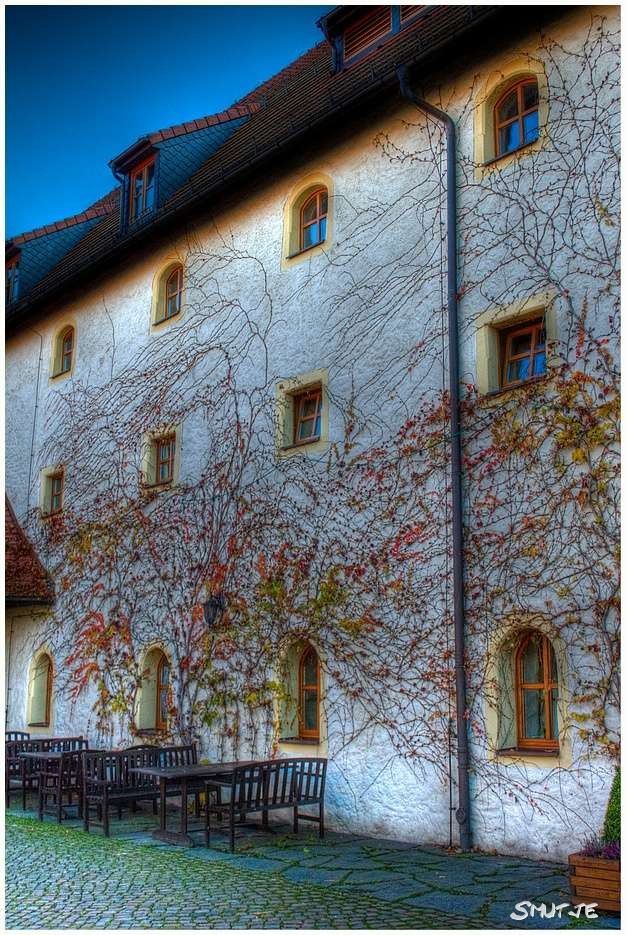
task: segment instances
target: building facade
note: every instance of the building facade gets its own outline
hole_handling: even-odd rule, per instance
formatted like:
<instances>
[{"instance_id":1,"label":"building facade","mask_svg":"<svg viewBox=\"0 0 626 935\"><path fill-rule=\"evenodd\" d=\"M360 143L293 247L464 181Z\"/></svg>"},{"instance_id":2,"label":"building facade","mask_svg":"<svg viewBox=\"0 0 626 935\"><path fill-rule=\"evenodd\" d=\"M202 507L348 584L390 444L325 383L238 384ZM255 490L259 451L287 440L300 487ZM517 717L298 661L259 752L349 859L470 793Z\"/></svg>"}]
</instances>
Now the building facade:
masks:
<instances>
[{"instance_id":1,"label":"building facade","mask_svg":"<svg viewBox=\"0 0 626 935\"><path fill-rule=\"evenodd\" d=\"M83 214L12 239L7 245L7 494L55 586L49 605L13 608L9 617L7 726L52 734L85 732L93 742L194 737L210 760L309 752L329 757L328 820L334 828L428 843L456 843L458 732L454 625L447 268L446 244L455 221L460 359L466 702L460 716L469 741L469 806L473 845L487 850L561 858L601 826L619 744L617 573L618 121L619 14L617 8L386 7L339 7L320 23L325 39L293 64L225 112L143 137L111 163L117 187ZM451 179L443 124L401 93L397 69L405 66L413 95L451 116L456 136L456 179ZM456 190L456 219L445 206L449 185Z\"/></svg>"}]
</instances>

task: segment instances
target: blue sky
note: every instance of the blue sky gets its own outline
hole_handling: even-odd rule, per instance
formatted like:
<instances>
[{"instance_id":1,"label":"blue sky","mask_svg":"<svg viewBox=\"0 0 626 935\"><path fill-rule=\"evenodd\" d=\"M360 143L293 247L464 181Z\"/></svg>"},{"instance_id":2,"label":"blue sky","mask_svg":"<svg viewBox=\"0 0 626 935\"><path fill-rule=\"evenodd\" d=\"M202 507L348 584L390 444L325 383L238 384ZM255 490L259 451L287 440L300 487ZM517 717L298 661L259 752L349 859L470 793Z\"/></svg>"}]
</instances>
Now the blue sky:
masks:
<instances>
[{"instance_id":1,"label":"blue sky","mask_svg":"<svg viewBox=\"0 0 626 935\"><path fill-rule=\"evenodd\" d=\"M8 6L6 10L6 231L10 236L77 213L115 186L107 162L146 132L222 110L275 73L324 37L315 23L331 6Z\"/></svg>"}]
</instances>

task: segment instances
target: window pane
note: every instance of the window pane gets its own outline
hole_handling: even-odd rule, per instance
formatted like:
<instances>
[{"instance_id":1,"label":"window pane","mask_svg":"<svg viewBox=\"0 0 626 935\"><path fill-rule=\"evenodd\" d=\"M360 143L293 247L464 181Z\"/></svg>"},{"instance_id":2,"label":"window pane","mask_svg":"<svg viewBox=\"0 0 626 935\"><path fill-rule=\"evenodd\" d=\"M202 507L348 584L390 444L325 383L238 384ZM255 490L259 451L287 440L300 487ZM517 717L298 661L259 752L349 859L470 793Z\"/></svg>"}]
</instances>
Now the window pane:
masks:
<instances>
[{"instance_id":1,"label":"window pane","mask_svg":"<svg viewBox=\"0 0 626 935\"><path fill-rule=\"evenodd\" d=\"M166 724L168 711L167 710L167 689L161 689L159 697L159 721Z\"/></svg>"},{"instance_id":2,"label":"window pane","mask_svg":"<svg viewBox=\"0 0 626 935\"><path fill-rule=\"evenodd\" d=\"M304 691L304 700L303 725L305 729L315 731L318 729L317 714L317 691Z\"/></svg>"},{"instance_id":3,"label":"window pane","mask_svg":"<svg viewBox=\"0 0 626 935\"><path fill-rule=\"evenodd\" d=\"M529 353L531 348L531 332L526 332L513 337L511 341L511 356L516 356L520 354Z\"/></svg>"},{"instance_id":4,"label":"window pane","mask_svg":"<svg viewBox=\"0 0 626 935\"><path fill-rule=\"evenodd\" d=\"M146 190L145 195L145 210L148 211L152 210L154 206L154 185L150 185Z\"/></svg>"},{"instance_id":5,"label":"window pane","mask_svg":"<svg viewBox=\"0 0 626 935\"><path fill-rule=\"evenodd\" d=\"M544 739L546 734L545 725L544 694L542 690L524 690L523 695L524 712L523 713L524 737L528 739Z\"/></svg>"},{"instance_id":6,"label":"window pane","mask_svg":"<svg viewBox=\"0 0 626 935\"><path fill-rule=\"evenodd\" d=\"M318 396L311 396L302 400L301 405L301 416L304 417L315 415L317 406Z\"/></svg>"},{"instance_id":7,"label":"window pane","mask_svg":"<svg viewBox=\"0 0 626 935\"><path fill-rule=\"evenodd\" d=\"M552 731L552 737L549 739L558 739L558 692L556 688L550 691L551 705Z\"/></svg>"},{"instance_id":8,"label":"window pane","mask_svg":"<svg viewBox=\"0 0 626 935\"><path fill-rule=\"evenodd\" d=\"M543 682L542 638L533 636L528 643L524 651L522 659L522 681L525 683L538 683Z\"/></svg>"},{"instance_id":9,"label":"window pane","mask_svg":"<svg viewBox=\"0 0 626 935\"><path fill-rule=\"evenodd\" d=\"M169 666L164 663L161 667L160 676L160 680L162 685L169 685Z\"/></svg>"},{"instance_id":10,"label":"window pane","mask_svg":"<svg viewBox=\"0 0 626 935\"><path fill-rule=\"evenodd\" d=\"M523 86L523 109L527 110L538 103L538 85L534 82Z\"/></svg>"},{"instance_id":11,"label":"window pane","mask_svg":"<svg viewBox=\"0 0 626 935\"><path fill-rule=\"evenodd\" d=\"M529 375L529 358L525 357L515 361L510 362L507 369L507 382L513 382L528 379Z\"/></svg>"},{"instance_id":12,"label":"window pane","mask_svg":"<svg viewBox=\"0 0 626 935\"><path fill-rule=\"evenodd\" d=\"M523 120L524 126L524 142L531 142L538 139L539 134L538 115L538 111L534 111L524 116Z\"/></svg>"},{"instance_id":13,"label":"window pane","mask_svg":"<svg viewBox=\"0 0 626 935\"><path fill-rule=\"evenodd\" d=\"M546 373L546 357L545 352L541 352L536 354L534 358L533 369L533 375L541 375Z\"/></svg>"},{"instance_id":14,"label":"window pane","mask_svg":"<svg viewBox=\"0 0 626 935\"><path fill-rule=\"evenodd\" d=\"M320 214L327 214L328 208L328 194L325 190L320 196Z\"/></svg>"},{"instance_id":15,"label":"window pane","mask_svg":"<svg viewBox=\"0 0 626 935\"><path fill-rule=\"evenodd\" d=\"M177 314L180 309L180 293L176 293L168 298L167 309L167 317Z\"/></svg>"},{"instance_id":16,"label":"window pane","mask_svg":"<svg viewBox=\"0 0 626 935\"><path fill-rule=\"evenodd\" d=\"M315 422L315 426L314 435L318 437L321 433L321 414L319 414L316 419Z\"/></svg>"},{"instance_id":17,"label":"window pane","mask_svg":"<svg viewBox=\"0 0 626 935\"><path fill-rule=\"evenodd\" d=\"M515 122L505 127L501 128L499 132L499 148L501 153L506 153L518 148L520 144L519 129L519 122Z\"/></svg>"},{"instance_id":18,"label":"window pane","mask_svg":"<svg viewBox=\"0 0 626 935\"><path fill-rule=\"evenodd\" d=\"M311 437L314 433L313 430L314 424L314 420L311 418L301 422L299 428L298 439L301 440Z\"/></svg>"},{"instance_id":19,"label":"window pane","mask_svg":"<svg viewBox=\"0 0 626 935\"><path fill-rule=\"evenodd\" d=\"M498 122L503 122L514 117L518 113L517 104L517 90L513 90L507 95L498 108Z\"/></svg>"},{"instance_id":20,"label":"window pane","mask_svg":"<svg viewBox=\"0 0 626 935\"><path fill-rule=\"evenodd\" d=\"M317 218L317 198L313 198L304 208L303 213L303 223L305 224L309 223Z\"/></svg>"},{"instance_id":21,"label":"window pane","mask_svg":"<svg viewBox=\"0 0 626 935\"><path fill-rule=\"evenodd\" d=\"M309 652L305 660L303 669L304 683L306 685L317 685L317 658L315 654L311 652Z\"/></svg>"},{"instance_id":22,"label":"window pane","mask_svg":"<svg viewBox=\"0 0 626 935\"><path fill-rule=\"evenodd\" d=\"M319 222L320 236L320 242L326 239L327 220L325 217Z\"/></svg>"},{"instance_id":23,"label":"window pane","mask_svg":"<svg viewBox=\"0 0 626 935\"><path fill-rule=\"evenodd\" d=\"M303 238L303 249L314 245L318 243L318 226L316 222L308 227L304 227Z\"/></svg>"},{"instance_id":24,"label":"window pane","mask_svg":"<svg viewBox=\"0 0 626 935\"><path fill-rule=\"evenodd\" d=\"M154 163L152 163L147 166L145 170L146 186L149 187L153 183L154 179Z\"/></svg>"}]
</instances>

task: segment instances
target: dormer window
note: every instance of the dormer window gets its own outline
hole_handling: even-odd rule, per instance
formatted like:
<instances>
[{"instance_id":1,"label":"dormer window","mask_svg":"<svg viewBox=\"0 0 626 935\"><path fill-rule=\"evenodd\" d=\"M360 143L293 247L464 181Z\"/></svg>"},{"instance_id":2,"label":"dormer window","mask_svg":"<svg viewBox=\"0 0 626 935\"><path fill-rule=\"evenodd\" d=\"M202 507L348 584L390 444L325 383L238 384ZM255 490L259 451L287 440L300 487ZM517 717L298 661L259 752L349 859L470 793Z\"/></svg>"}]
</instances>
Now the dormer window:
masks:
<instances>
[{"instance_id":1,"label":"dormer window","mask_svg":"<svg viewBox=\"0 0 626 935\"><path fill-rule=\"evenodd\" d=\"M6 262L6 282L5 286L6 290L5 294L6 306L17 300L18 295L19 265L19 254Z\"/></svg>"},{"instance_id":2,"label":"dormer window","mask_svg":"<svg viewBox=\"0 0 626 935\"><path fill-rule=\"evenodd\" d=\"M362 58L376 52L378 48L402 30L412 28L429 12L429 7L414 5L378 5L367 7L345 6L338 7L318 22L334 50L334 71L339 71L343 68L350 67Z\"/></svg>"},{"instance_id":3,"label":"dormer window","mask_svg":"<svg viewBox=\"0 0 626 935\"><path fill-rule=\"evenodd\" d=\"M155 202L155 156L151 156L131 171L130 176L130 211L129 215L131 222L154 210Z\"/></svg>"},{"instance_id":4,"label":"dormer window","mask_svg":"<svg viewBox=\"0 0 626 935\"><path fill-rule=\"evenodd\" d=\"M388 6L376 7L345 29L344 36L344 62L348 62L367 49L373 46L376 42L390 33L392 28L392 8Z\"/></svg>"}]
</instances>

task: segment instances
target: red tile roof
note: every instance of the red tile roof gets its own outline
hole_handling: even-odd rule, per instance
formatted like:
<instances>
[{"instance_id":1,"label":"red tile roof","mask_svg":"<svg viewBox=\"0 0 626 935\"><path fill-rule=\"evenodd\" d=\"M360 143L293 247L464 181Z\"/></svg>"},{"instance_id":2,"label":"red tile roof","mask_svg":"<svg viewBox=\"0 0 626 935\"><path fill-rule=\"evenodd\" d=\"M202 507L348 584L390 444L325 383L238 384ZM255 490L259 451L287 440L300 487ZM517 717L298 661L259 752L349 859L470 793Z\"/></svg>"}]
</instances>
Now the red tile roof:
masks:
<instances>
[{"instance_id":1,"label":"red tile roof","mask_svg":"<svg viewBox=\"0 0 626 935\"><path fill-rule=\"evenodd\" d=\"M52 603L54 596L52 584L32 545L22 529L7 498L5 498L5 600L7 604Z\"/></svg>"}]
</instances>

